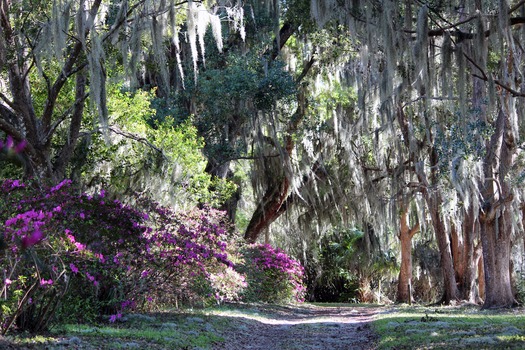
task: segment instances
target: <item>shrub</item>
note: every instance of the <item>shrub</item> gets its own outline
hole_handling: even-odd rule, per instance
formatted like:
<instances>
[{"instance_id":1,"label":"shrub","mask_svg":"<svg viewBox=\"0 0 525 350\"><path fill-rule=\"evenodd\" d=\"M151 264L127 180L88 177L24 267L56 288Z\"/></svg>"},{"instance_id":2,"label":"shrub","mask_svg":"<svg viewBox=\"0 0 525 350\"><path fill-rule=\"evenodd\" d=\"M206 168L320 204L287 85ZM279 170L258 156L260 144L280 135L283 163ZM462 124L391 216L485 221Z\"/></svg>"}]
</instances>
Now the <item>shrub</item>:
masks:
<instances>
[{"instance_id":1,"label":"shrub","mask_svg":"<svg viewBox=\"0 0 525 350\"><path fill-rule=\"evenodd\" d=\"M143 233L148 229L142 225L145 216L117 201L108 201L104 191L92 196L85 194L77 195L68 179L51 188L32 187L15 180L5 180L1 187L0 210L0 227L4 233L2 237L4 254L0 258L0 262L4 268L4 278L2 286L2 302L1 331L4 335L14 323L20 329L34 332L44 330L68 292L88 300L95 296L100 303L90 306L100 308L94 311L99 313L103 308L111 309L119 295L126 295L126 283L121 283L140 263L140 253L144 243Z\"/></svg>"},{"instance_id":2,"label":"shrub","mask_svg":"<svg viewBox=\"0 0 525 350\"><path fill-rule=\"evenodd\" d=\"M194 306L200 304L205 305L213 296L214 292L225 295L229 292L216 289L212 282L217 274L225 273L233 264L229 259L228 247L233 243L227 229L227 220L223 212L206 207L182 213L178 213L142 198L142 206L146 202L151 218L154 229L147 235L146 255L149 266L142 272L148 284L156 285L156 289L149 292L148 297L157 304L188 304Z\"/></svg>"},{"instance_id":3,"label":"shrub","mask_svg":"<svg viewBox=\"0 0 525 350\"><path fill-rule=\"evenodd\" d=\"M242 284L234 281L243 279L230 270L233 265L228 256L229 235L224 214L206 207L179 214L146 199L139 199L136 204L141 210L137 210L116 200L109 200L105 191L92 195L77 193L68 179L51 188L32 187L17 180L5 180L0 187L0 233L1 250L0 264L4 267L0 301L0 330L3 335L16 324L17 329L35 332L43 330L56 315L62 319L83 319L89 321L103 314L111 314L110 321L115 321L127 310L135 308L150 308L160 304L178 302L193 304L217 299L222 300L235 299ZM232 283L219 283L219 276L231 276Z\"/></svg>"},{"instance_id":4,"label":"shrub","mask_svg":"<svg viewBox=\"0 0 525 350\"><path fill-rule=\"evenodd\" d=\"M240 301L242 298L242 293L247 287L246 277L230 267L217 273L212 273L209 275L209 279L215 301L219 304L223 302L231 302Z\"/></svg>"},{"instance_id":5,"label":"shrub","mask_svg":"<svg viewBox=\"0 0 525 350\"><path fill-rule=\"evenodd\" d=\"M273 247L269 245L256 244L245 247L242 252L244 260L238 267L239 271L246 274L248 285L246 290L243 294L245 301L258 301L274 303L300 302L304 301L305 287L303 283L304 269L300 263L287 255L281 249Z\"/></svg>"}]
</instances>

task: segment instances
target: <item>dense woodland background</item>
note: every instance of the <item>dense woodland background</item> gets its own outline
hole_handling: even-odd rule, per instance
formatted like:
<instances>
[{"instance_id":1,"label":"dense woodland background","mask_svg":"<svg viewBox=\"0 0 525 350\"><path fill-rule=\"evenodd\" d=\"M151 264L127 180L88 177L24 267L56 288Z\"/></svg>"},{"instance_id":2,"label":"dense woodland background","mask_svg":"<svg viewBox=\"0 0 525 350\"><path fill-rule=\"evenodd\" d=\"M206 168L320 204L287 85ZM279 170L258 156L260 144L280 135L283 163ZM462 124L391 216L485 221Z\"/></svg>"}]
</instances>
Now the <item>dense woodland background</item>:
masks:
<instances>
[{"instance_id":1,"label":"dense woodland background","mask_svg":"<svg viewBox=\"0 0 525 350\"><path fill-rule=\"evenodd\" d=\"M139 197L175 211L219 209L226 212L229 232L241 232L240 246L260 241L282 249L305 267L306 300L368 302L472 302L488 308L513 306L525 293L524 267L523 132L524 119L525 1L253 0L184 1L166 0L56 0L50 1L0 0L0 178L30 182L30 187L44 191L70 178L77 193L106 193L136 209ZM8 219L21 213L7 208L4 200L3 247L7 245ZM4 275L3 294L7 301L8 284ZM19 187L10 182L4 196Z\"/></svg>"}]
</instances>

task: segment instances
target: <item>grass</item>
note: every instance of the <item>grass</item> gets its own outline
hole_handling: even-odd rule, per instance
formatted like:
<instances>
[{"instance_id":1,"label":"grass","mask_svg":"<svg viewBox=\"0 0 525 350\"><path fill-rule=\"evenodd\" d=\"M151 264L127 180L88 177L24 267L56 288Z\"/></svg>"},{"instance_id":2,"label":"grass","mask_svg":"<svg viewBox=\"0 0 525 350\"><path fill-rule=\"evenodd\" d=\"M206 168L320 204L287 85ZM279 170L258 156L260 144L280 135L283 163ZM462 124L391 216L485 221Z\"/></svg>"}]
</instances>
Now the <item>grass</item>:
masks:
<instances>
[{"instance_id":1,"label":"grass","mask_svg":"<svg viewBox=\"0 0 525 350\"><path fill-rule=\"evenodd\" d=\"M436 308L414 307L396 307L382 313L374 323L374 328L380 338L378 345L379 349L506 349L525 349L525 315L522 309L491 311L480 311L478 307L471 307L442 307Z\"/></svg>"},{"instance_id":2,"label":"grass","mask_svg":"<svg viewBox=\"0 0 525 350\"><path fill-rule=\"evenodd\" d=\"M35 349L63 349L72 345L80 345L82 349L128 349L132 348L143 349L193 349L198 348L205 349L210 348L215 344L223 342L223 338L217 335L217 331L227 326L218 319L210 319L201 312L186 313L174 312L164 312L155 314L141 315L130 315L126 322L110 324L102 323L93 325L75 324L67 324L61 325L45 336L20 335L7 338L11 343L22 346L30 346Z\"/></svg>"}]
</instances>

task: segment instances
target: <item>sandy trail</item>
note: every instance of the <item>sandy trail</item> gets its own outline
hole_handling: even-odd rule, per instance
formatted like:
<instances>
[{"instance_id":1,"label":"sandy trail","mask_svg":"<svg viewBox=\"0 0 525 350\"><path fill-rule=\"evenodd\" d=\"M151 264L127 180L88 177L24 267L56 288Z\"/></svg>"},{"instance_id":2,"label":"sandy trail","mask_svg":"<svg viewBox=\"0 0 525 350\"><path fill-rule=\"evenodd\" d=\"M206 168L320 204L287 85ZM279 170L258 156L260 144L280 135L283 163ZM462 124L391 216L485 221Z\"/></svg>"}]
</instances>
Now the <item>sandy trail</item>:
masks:
<instances>
[{"instance_id":1,"label":"sandy trail","mask_svg":"<svg viewBox=\"0 0 525 350\"><path fill-rule=\"evenodd\" d=\"M243 349L262 350L277 350L350 349L375 349L376 338L369 324L380 310L379 308L342 306L333 307L306 305L299 306L262 306L254 310L233 314L226 312L220 316L228 317L230 326L226 332L222 334L226 342L217 346L216 350L239 350Z\"/></svg>"}]
</instances>

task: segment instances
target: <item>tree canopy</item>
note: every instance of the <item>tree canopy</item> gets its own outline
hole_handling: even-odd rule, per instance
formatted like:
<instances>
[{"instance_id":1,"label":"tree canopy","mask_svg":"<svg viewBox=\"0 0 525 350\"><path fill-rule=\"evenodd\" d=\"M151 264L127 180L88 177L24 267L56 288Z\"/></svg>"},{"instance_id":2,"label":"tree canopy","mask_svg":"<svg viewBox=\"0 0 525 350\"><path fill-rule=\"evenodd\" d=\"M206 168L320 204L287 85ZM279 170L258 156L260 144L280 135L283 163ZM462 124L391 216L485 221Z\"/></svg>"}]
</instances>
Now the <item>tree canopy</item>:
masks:
<instances>
[{"instance_id":1,"label":"tree canopy","mask_svg":"<svg viewBox=\"0 0 525 350\"><path fill-rule=\"evenodd\" d=\"M0 89L1 177L34 180L37 186L53 186L68 178L87 191L107 187L124 199L143 193L173 208L212 207L225 211L235 230L242 231L246 243L272 242L298 257L306 268L311 298L347 292L356 285L361 299L369 301L376 295L406 303L417 297L448 303L464 300L481 303L487 308L514 306L518 273L522 271L523 209L523 132L525 85L523 74L525 1L385 1L294 0L256 1L94 0L14 1L0 0ZM437 283L440 295L427 296L423 283ZM431 264L439 255L439 270Z\"/></svg>"}]
</instances>

